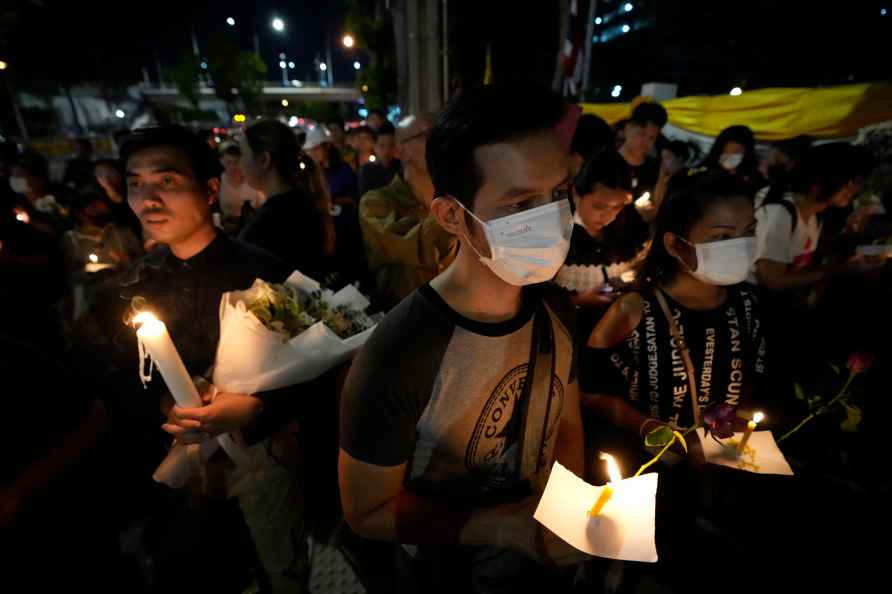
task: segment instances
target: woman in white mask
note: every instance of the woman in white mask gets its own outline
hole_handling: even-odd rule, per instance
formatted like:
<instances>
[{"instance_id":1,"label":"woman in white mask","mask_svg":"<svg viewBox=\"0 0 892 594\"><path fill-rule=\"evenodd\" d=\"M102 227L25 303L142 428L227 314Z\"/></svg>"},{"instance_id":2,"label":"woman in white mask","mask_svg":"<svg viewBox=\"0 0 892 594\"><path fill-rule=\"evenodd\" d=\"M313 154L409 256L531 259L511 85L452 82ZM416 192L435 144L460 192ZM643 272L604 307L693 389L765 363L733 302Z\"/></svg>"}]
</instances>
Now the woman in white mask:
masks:
<instances>
[{"instance_id":1,"label":"woman in white mask","mask_svg":"<svg viewBox=\"0 0 892 594\"><path fill-rule=\"evenodd\" d=\"M705 159L699 165L711 170L718 170L726 172L738 178L749 186L749 190L754 193L766 185L766 179L760 174L758 159L755 148L755 140L753 132L749 127L741 125L733 125L721 131Z\"/></svg>"},{"instance_id":2,"label":"woman in white mask","mask_svg":"<svg viewBox=\"0 0 892 594\"><path fill-rule=\"evenodd\" d=\"M753 259L755 222L751 197L742 183L724 173L708 172L678 177L657 217L654 240L638 274L640 289L619 299L591 334L579 367L584 406L598 411L605 419L639 439L661 424L683 429L692 426L709 406L726 402L744 415L763 370L764 343L756 299L752 290L743 283ZM678 347L677 334L684 337L689 358Z\"/></svg>"}]
</instances>

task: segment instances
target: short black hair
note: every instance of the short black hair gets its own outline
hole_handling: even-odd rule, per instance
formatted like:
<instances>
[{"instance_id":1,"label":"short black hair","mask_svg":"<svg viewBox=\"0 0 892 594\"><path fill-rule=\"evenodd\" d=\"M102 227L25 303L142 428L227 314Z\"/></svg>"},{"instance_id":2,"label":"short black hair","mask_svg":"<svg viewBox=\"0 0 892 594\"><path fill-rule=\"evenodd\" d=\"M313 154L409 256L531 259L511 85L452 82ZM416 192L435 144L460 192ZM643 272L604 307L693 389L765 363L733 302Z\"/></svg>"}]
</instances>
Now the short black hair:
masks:
<instances>
[{"instance_id":1,"label":"short black hair","mask_svg":"<svg viewBox=\"0 0 892 594\"><path fill-rule=\"evenodd\" d=\"M689 160L691 153L691 146L686 142L679 140L673 140L666 143L662 148L669 151L680 158L683 164Z\"/></svg>"},{"instance_id":2,"label":"short black hair","mask_svg":"<svg viewBox=\"0 0 892 594\"><path fill-rule=\"evenodd\" d=\"M326 127L333 125L339 127L343 130L344 128L344 123L343 119L336 117L326 118L325 123Z\"/></svg>"},{"instance_id":3,"label":"short black hair","mask_svg":"<svg viewBox=\"0 0 892 594\"><path fill-rule=\"evenodd\" d=\"M848 183L857 179L865 177L873 167L873 160L863 147L852 145L846 142L831 142L811 147L790 173L790 189L796 193L806 193L815 187L819 188L818 201L827 201Z\"/></svg>"},{"instance_id":4,"label":"short black hair","mask_svg":"<svg viewBox=\"0 0 892 594\"><path fill-rule=\"evenodd\" d=\"M574 182L576 193L581 197L594 191L595 186L599 184L612 189L620 189L631 191L632 187L632 176L628 165L618 153L611 147L603 149L586 162Z\"/></svg>"},{"instance_id":5,"label":"short black hair","mask_svg":"<svg viewBox=\"0 0 892 594\"><path fill-rule=\"evenodd\" d=\"M652 124L662 129L668 121L668 116L666 111L661 104L657 103L646 102L638 105L633 110L630 121L642 126Z\"/></svg>"},{"instance_id":6,"label":"short black hair","mask_svg":"<svg viewBox=\"0 0 892 594\"><path fill-rule=\"evenodd\" d=\"M241 157L242 153L240 147L236 144L233 143L226 146L222 151L222 156L228 155L237 157Z\"/></svg>"},{"instance_id":7,"label":"short black hair","mask_svg":"<svg viewBox=\"0 0 892 594\"><path fill-rule=\"evenodd\" d=\"M22 153L18 159L16 165L26 170L32 175L44 181L49 181L49 166L47 158L43 155L33 150L29 149Z\"/></svg>"},{"instance_id":8,"label":"short black hair","mask_svg":"<svg viewBox=\"0 0 892 594\"><path fill-rule=\"evenodd\" d=\"M222 166L216 153L202 138L185 127L178 125L166 125L162 126L138 129L130 135L120 150L121 160L125 165L131 156L140 151L156 147L173 147L184 151L189 158L192 170L197 179L203 183L215 178L219 178L222 172Z\"/></svg>"},{"instance_id":9,"label":"short black hair","mask_svg":"<svg viewBox=\"0 0 892 594\"><path fill-rule=\"evenodd\" d=\"M803 158L811 147L813 142L813 138L805 134L791 138L774 142L771 146L785 155L792 161L797 162Z\"/></svg>"},{"instance_id":10,"label":"short black hair","mask_svg":"<svg viewBox=\"0 0 892 594\"><path fill-rule=\"evenodd\" d=\"M377 130L377 136L385 135L390 136L395 136L395 127L389 121L385 121Z\"/></svg>"},{"instance_id":11,"label":"short black hair","mask_svg":"<svg viewBox=\"0 0 892 594\"><path fill-rule=\"evenodd\" d=\"M108 158L101 158L93 162L93 171L95 172L99 166L106 166L111 167L117 171L121 175L122 179L125 175L124 167L122 161L118 159Z\"/></svg>"},{"instance_id":12,"label":"short black hair","mask_svg":"<svg viewBox=\"0 0 892 594\"><path fill-rule=\"evenodd\" d=\"M387 120L387 116L386 112L382 109L378 108L373 108L368 111L368 117L372 116L373 115L378 115Z\"/></svg>"},{"instance_id":13,"label":"short black hair","mask_svg":"<svg viewBox=\"0 0 892 594\"><path fill-rule=\"evenodd\" d=\"M427 140L426 160L437 197L450 196L458 200L468 209L472 209L475 196L483 184L482 172L474 156L474 150L480 147L527 137L545 131L554 129L564 113L564 101L548 88L489 85L466 90L457 95L442 111L431 130Z\"/></svg>"},{"instance_id":14,"label":"short black hair","mask_svg":"<svg viewBox=\"0 0 892 594\"><path fill-rule=\"evenodd\" d=\"M367 125L362 125L353 129L353 133L357 136L364 134L371 136L373 140L377 140L377 135L374 129Z\"/></svg>"},{"instance_id":15,"label":"short black hair","mask_svg":"<svg viewBox=\"0 0 892 594\"><path fill-rule=\"evenodd\" d=\"M571 152L580 155L586 161L605 147L614 147L614 133L606 121L594 114L584 114L579 118L571 143Z\"/></svg>"}]
</instances>

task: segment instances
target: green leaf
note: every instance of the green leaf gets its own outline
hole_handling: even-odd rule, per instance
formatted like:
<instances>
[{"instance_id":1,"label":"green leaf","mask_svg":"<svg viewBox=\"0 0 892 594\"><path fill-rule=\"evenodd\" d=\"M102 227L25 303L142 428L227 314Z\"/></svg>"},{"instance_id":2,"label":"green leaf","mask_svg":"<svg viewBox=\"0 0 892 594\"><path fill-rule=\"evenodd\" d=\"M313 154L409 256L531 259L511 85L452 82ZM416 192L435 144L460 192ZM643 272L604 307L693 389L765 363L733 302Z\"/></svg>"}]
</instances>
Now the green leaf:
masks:
<instances>
[{"instance_id":1,"label":"green leaf","mask_svg":"<svg viewBox=\"0 0 892 594\"><path fill-rule=\"evenodd\" d=\"M688 447L686 443L686 441L683 435L677 431L673 431L673 435L679 440L683 448L686 453L688 452Z\"/></svg>"},{"instance_id":2,"label":"green leaf","mask_svg":"<svg viewBox=\"0 0 892 594\"><path fill-rule=\"evenodd\" d=\"M831 363L830 362L830 366L837 375L839 375L841 371L839 366L835 364Z\"/></svg>"},{"instance_id":3,"label":"green leaf","mask_svg":"<svg viewBox=\"0 0 892 594\"><path fill-rule=\"evenodd\" d=\"M857 432L862 418L862 411L858 406L844 402L843 401L843 406L846 412L847 418L840 425L841 430L848 432Z\"/></svg>"},{"instance_id":4,"label":"green leaf","mask_svg":"<svg viewBox=\"0 0 892 594\"><path fill-rule=\"evenodd\" d=\"M675 438L673 430L667 426L663 425L658 427L647 434L645 438L645 446L653 446L660 447L665 446Z\"/></svg>"},{"instance_id":5,"label":"green leaf","mask_svg":"<svg viewBox=\"0 0 892 594\"><path fill-rule=\"evenodd\" d=\"M806 400L805 396L804 391L802 387L799 383L794 383L795 397L800 400Z\"/></svg>"}]
</instances>

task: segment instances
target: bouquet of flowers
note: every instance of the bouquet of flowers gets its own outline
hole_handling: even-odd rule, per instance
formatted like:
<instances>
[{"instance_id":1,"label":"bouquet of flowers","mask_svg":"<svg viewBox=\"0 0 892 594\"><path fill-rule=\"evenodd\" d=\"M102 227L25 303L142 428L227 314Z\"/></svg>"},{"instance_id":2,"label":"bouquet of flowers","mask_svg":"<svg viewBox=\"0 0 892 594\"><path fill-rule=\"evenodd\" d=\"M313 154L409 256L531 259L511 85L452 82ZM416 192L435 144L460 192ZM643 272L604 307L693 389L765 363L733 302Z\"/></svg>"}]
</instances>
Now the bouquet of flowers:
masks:
<instances>
[{"instance_id":1,"label":"bouquet of flowers","mask_svg":"<svg viewBox=\"0 0 892 594\"><path fill-rule=\"evenodd\" d=\"M347 360L361 347L372 333L377 319L364 313L370 302L354 287L349 285L336 293L324 289L315 281L295 271L283 284L271 284L258 279L248 290L229 292L222 296L220 307L220 333L212 382L219 392L250 394L272 390L312 380ZM193 465L189 463L190 454L200 462L206 462L218 447L218 440L210 440L189 452L187 447L177 443L153 475L155 480L174 488L182 487L192 473Z\"/></svg>"},{"instance_id":2,"label":"bouquet of flowers","mask_svg":"<svg viewBox=\"0 0 892 594\"><path fill-rule=\"evenodd\" d=\"M222 392L253 393L275 389L312 380L346 360L362 345L371 333L376 321L364 313L370 302L352 286L348 285L337 293L322 289L317 282L295 271L283 284L270 284L258 279L249 290L226 293L221 300L220 319L220 335L213 378L215 384Z\"/></svg>"}]
</instances>

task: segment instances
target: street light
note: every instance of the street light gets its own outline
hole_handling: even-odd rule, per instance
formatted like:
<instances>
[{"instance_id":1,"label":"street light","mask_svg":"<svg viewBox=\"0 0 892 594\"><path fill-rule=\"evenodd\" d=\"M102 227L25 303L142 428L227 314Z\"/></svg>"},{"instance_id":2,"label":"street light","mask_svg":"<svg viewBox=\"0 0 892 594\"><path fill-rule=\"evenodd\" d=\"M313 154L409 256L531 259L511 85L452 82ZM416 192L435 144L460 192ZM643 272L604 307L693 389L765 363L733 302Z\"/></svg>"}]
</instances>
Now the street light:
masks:
<instances>
[{"instance_id":1,"label":"street light","mask_svg":"<svg viewBox=\"0 0 892 594\"><path fill-rule=\"evenodd\" d=\"M729 94L732 96L738 96L742 94L742 89L739 87L735 87L731 89Z\"/></svg>"},{"instance_id":2,"label":"street light","mask_svg":"<svg viewBox=\"0 0 892 594\"><path fill-rule=\"evenodd\" d=\"M125 113L122 109L117 109L115 112L115 116L120 119L122 119L124 118L126 114Z\"/></svg>"},{"instance_id":3,"label":"street light","mask_svg":"<svg viewBox=\"0 0 892 594\"><path fill-rule=\"evenodd\" d=\"M321 62L323 63L320 63L319 68L322 72L324 72L326 71L328 67L326 63L325 62Z\"/></svg>"},{"instance_id":4,"label":"street light","mask_svg":"<svg viewBox=\"0 0 892 594\"><path fill-rule=\"evenodd\" d=\"M293 70L294 68L295 70L295 63L291 61L288 62L288 67Z\"/></svg>"},{"instance_id":5,"label":"street light","mask_svg":"<svg viewBox=\"0 0 892 594\"><path fill-rule=\"evenodd\" d=\"M631 12L633 9L633 5L630 3L626 3L624 6L625 13L626 12Z\"/></svg>"},{"instance_id":6,"label":"street light","mask_svg":"<svg viewBox=\"0 0 892 594\"><path fill-rule=\"evenodd\" d=\"M271 22L271 25L274 30L278 32L283 32L285 28L285 24L283 20L278 17L274 17Z\"/></svg>"},{"instance_id":7,"label":"street light","mask_svg":"<svg viewBox=\"0 0 892 594\"><path fill-rule=\"evenodd\" d=\"M0 60L0 71L6 70L8 67L8 63L5 61Z\"/></svg>"},{"instance_id":8,"label":"street light","mask_svg":"<svg viewBox=\"0 0 892 594\"><path fill-rule=\"evenodd\" d=\"M281 101L281 105L284 107L288 107L289 105L289 101L286 99L282 99Z\"/></svg>"},{"instance_id":9,"label":"street light","mask_svg":"<svg viewBox=\"0 0 892 594\"><path fill-rule=\"evenodd\" d=\"M226 23L230 26L235 26L236 22L234 18L233 17L229 17L226 19Z\"/></svg>"},{"instance_id":10,"label":"street light","mask_svg":"<svg viewBox=\"0 0 892 594\"><path fill-rule=\"evenodd\" d=\"M279 62L279 66L280 68L285 69L287 66L286 62L283 60Z\"/></svg>"},{"instance_id":11,"label":"street light","mask_svg":"<svg viewBox=\"0 0 892 594\"><path fill-rule=\"evenodd\" d=\"M354 61L353 65L354 69L358 71L359 70L361 69L361 65L359 61Z\"/></svg>"},{"instance_id":12,"label":"street light","mask_svg":"<svg viewBox=\"0 0 892 594\"><path fill-rule=\"evenodd\" d=\"M624 24L622 27L622 31L623 33L627 33L630 31L630 27L628 24Z\"/></svg>"},{"instance_id":13,"label":"street light","mask_svg":"<svg viewBox=\"0 0 892 594\"><path fill-rule=\"evenodd\" d=\"M343 36L342 40L344 47L348 48L352 48L355 44L355 40L351 35L347 34Z\"/></svg>"}]
</instances>

